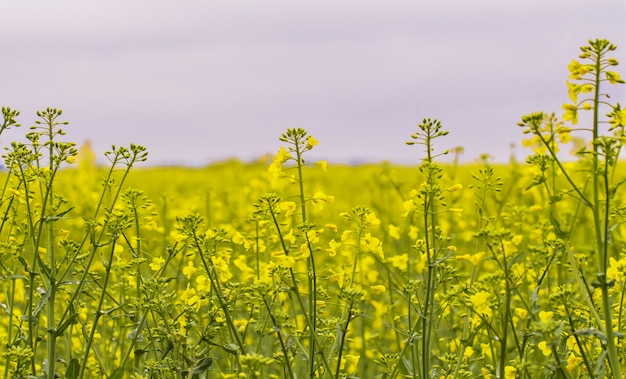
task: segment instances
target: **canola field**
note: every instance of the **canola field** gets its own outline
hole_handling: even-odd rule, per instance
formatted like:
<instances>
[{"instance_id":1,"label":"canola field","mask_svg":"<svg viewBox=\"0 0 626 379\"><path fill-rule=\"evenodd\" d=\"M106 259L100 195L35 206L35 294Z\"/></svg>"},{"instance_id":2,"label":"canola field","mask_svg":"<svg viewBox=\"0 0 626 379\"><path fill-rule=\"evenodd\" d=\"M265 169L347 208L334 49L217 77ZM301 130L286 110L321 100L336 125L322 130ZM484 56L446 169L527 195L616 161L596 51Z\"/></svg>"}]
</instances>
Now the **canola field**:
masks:
<instances>
[{"instance_id":1,"label":"canola field","mask_svg":"<svg viewBox=\"0 0 626 379\"><path fill-rule=\"evenodd\" d=\"M283 146L275 156L250 163L231 160L199 168L144 168L148 155L144 146L115 147L105 153L109 166L97 166L91 148L64 141L72 134L60 110L49 108L38 113L35 125L27 133L27 142L6 145L0 189L0 375L9 378L541 378L621 378L626 367L624 345L626 290L626 205L622 185L626 179L619 156L625 141L626 111L604 96L606 88L623 83L609 54L616 48L605 40L593 40L570 65L564 116L539 112L520 117L519 134L529 154L525 161L494 164L486 154L471 164L456 162L459 150L445 151L446 127L434 119L424 119L398 144L414 145L416 164L408 167L386 163L354 166L336 165L307 158L320 142L304 129L289 129L279 138ZM2 140L18 132L19 112L3 106ZM588 126L578 124L578 111L594 115Z\"/></svg>"}]
</instances>

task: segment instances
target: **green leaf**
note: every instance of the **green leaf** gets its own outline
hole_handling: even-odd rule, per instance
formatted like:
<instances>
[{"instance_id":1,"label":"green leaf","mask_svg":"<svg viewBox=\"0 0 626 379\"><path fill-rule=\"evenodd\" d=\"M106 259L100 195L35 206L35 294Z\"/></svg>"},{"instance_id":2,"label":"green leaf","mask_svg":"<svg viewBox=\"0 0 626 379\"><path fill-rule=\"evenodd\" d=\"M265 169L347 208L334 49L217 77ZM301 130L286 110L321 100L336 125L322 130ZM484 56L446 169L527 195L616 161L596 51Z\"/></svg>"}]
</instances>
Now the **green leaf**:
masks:
<instances>
[{"instance_id":1,"label":"green leaf","mask_svg":"<svg viewBox=\"0 0 626 379\"><path fill-rule=\"evenodd\" d=\"M59 213L52 218L53 219L60 219L65 215L74 209L74 207L70 207L70 208L66 210Z\"/></svg>"},{"instance_id":2,"label":"green leaf","mask_svg":"<svg viewBox=\"0 0 626 379\"><path fill-rule=\"evenodd\" d=\"M537 177L539 178L535 178L535 181L525 188L525 191L527 191L532 188L538 185L540 185L545 182L545 178L541 177Z\"/></svg>"},{"instance_id":3,"label":"green leaf","mask_svg":"<svg viewBox=\"0 0 626 379\"><path fill-rule=\"evenodd\" d=\"M121 367L119 367L115 369L109 377L109 379L122 379L124 374L124 369Z\"/></svg>"},{"instance_id":4,"label":"green leaf","mask_svg":"<svg viewBox=\"0 0 626 379\"><path fill-rule=\"evenodd\" d=\"M65 372L65 377L68 379L77 379L80 372L80 366L79 362L77 358L72 358Z\"/></svg>"},{"instance_id":5,"label":"green leaf","mask_svg":"<svg viewBox=\"0 0 626 379\"><path fill-rule=\"evenodd\" d=\"M19 261L22 265L24 267L25 271L30 273L30 271L28 265L26 261L22 256L19 256L17 257Z\"/></svg>"},{"instance_id":6,"label":"green leaf","mask_svg":"<svg viewBox=\"0 0 626 379\"><path fill-rule=\"evenodd\" d=\"M202 359L201 359L198 364L194 367L193 372L195 374L201 374L205 372L212 364L213 360L214 359L210 357L206 357Z\"/></svg>"},{"instance_id":7,"label":"green leaf","mask_svg":"<svg viewBox=\"0 0 626 379\"><path fill-rule=\"evenodd\" d=\"M607 339L605 335L600 330L592 328L586 328L584 329L580 329L575 331L576 335L589 336L593 336L599 339L601 343L601 344L606 345L607 341Z\"/></svg>"},{"instance_id":8,"label":"green leaf","mask_svg":"<svg viewBox=\"0 0 626 379\"><path fill-rule=\"evenodd\" d=\"M72 313L69 317L69 318L64 321L58 328L56 332L57 336L61 336L67 328L71 325L77 324L78 314L76 313Z\"/></svg>"},{"instance_id":9,"label":"green leaf","mask_svg":"<svg viewBox=\"0 0 626 379\"><path fill-rule=\"evenodd\" d=\"M566 240L569 236L569 233L563 230L560 222L557 218L555 214L553 209L551 209L549 216L550 217L550 221L554 228L555 233L558 238Z\"/></svg>"}]
</instances>

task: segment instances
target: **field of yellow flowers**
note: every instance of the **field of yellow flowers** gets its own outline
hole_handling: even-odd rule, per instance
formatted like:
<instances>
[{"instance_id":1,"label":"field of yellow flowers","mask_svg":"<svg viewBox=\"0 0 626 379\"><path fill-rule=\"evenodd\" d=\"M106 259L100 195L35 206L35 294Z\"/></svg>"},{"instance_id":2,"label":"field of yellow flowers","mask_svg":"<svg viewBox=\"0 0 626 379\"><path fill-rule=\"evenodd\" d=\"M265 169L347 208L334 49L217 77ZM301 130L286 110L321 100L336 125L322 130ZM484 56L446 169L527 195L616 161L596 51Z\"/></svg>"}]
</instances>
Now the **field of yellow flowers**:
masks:
<instances>
[{"instance_id":1,"label":"field of yellow flowers","mask_svg":"<svg viewBox=\"0 0 626 379\"><path fill-rule=\"evenodd\" d=\"M200 168L141 168L148 155L143 145L114 146L105 154L109 167L96 166L92 150L64 141L66 123L59 109L44 109L26 135L28 142L7 145L0 181L0 375L9 378L445 378L621 378L625 367L626 199L621 188L626 179L619 157L625 141L626 110L606 96L606 88L624 82L613 68L618 62L609 56L616 47L604 40L592 40L569 66L568 95L563 117L538 112L520 118L520 140L533 151L525 162L493 163L485 155L475 164L438 163L444 152L446 131L438 120L425 119L407 135L408 145L415 145L416 166L400 166L387 163L357 166L331 165L306 158L319 142L304 129L289 129L279 138L283 146L271 160L248 163L232 160ZM3 106L2 137L18 128L19 112ZM578 111L593 114L588 125L578 125ZM575 158L563 160L573 148Z\"/></svg>"}]
</instances>

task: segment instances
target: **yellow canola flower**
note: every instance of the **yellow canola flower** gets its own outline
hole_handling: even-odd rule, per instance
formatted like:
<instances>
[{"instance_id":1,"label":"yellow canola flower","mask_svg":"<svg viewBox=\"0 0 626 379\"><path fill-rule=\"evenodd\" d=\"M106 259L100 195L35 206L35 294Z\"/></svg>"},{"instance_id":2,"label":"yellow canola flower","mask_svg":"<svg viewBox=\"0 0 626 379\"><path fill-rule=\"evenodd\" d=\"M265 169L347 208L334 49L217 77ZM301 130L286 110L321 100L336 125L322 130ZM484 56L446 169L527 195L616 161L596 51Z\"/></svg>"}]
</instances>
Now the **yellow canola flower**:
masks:
<instances>
[{"instance_id":1,"label":"yellow canola flower","mask_svg":"<svg viewBox=\"0 0 626 379\"><path fill-rule=\"evenodd\" d=\"M341 236L341 241L345 243L354 243L354 241L352 239L353 232L351 230L347 230L343 232Z\"/></svg>"},{"instance_id":2,"label":"yellow canola flower","mask_svg":"<svg viewBox=\"0 0 626 379\"><path fill-rule=\"evenodd\" d=\"M183 335L187 333L187 327L188 323L186 317L181 317L178 320L179 328L179 332L182 336Z\"/></svg>"},{"instance_id":3,"label":"yellow canola flower","mask_svg":"<svg viewBox=\"0 0 626 379\"><path fill-rule=\"evenodd\" d=\"M197 291L202 292L206 292L210 291L211 287L211 285L209 279L204 275L199 275L196 279L196 287Z\"/></svg>"},{"instance_id":4,"label":"yellow canola flower","mask_svg":"<svg viewBox=\"0 0 626 379\"><path fill-rule=\"evenodd\" d=\"M213 257L212 259L215 269L219 276L219 280L222 282L226 282L232 278L233 276L231 272L230 271L228 263L224 258L217 256L219 257Z\"/></svg>"},{"instance_id":5,"label":"yellow canola flower","mask_svg":"<svg viewBox=\"0 0 626 379\"><path fill-rule=\"evenodd\" d=\"M348 373L352 373L356 372L356 371L360 357L359 355L346 354L345 357L345 361L342 362L342 364L345 364L344 370Z\"/></svg>"},{"instance_id":6,"label":"yellow canola flower","mask_svg":"<svg viewBox=\"0 0 626 379\"><path fill-rule=\"evenodd\" d=\"M569 72L570 70L570 74L569 78L572 79L577 80L581 80L583 76L592 71L593 70L593 66L588 64L582 64L576 60L572 60L572 61L568 66Z\"/></svg>"},{"instance_id":7,"label":"yellow canola flower","mask_svg":"<svg viewBox=\"0 0 626 379\"><path fill-rule=\"evenodd\" d=\"M317 191L313 197L312 202L315 208L319 209L323 209L324 203L330 203L334 202L335 198L336 197L324 194L322 191Z\"/></svg>"},{"instance_id":8,"label":"yellow canola flower","mask_svg":"<svg viewBox=\"0 0 626 379\"><path fill-rule=\"evenodd\" d=\"M486 343L482 343L480 344L481 350L481 352L483 356L488 358L491 359L493 358L490 344ZM489 372L486 369L484 375L488 375Z\"/></svg>"},{"instance_id":9,"label":"yellow canola flower","mask_svg":"<svg viewBox=\"0 0 626 379\"><path fill-rule=\"evenodd\" d=\"M461 217L463 213L463 208L449 208L449 211L456 216Z\"/></svg>"},{"instance_id":10,"label":"yellow canola flower","mask_svg":"<svg viewBox=\"0 0 626 379\"><path fill-rule=\"evenodd\" d=\"M281 176L282 172L282 166L279 160L274 160L270 166L269 165L268 171L270 172L271 176L273 182L277 180Z\"/></svg>"},{"instance_id":11,"label":"yellow canola flower","mask_svg":"<svg viewBox=\"0 0 626 379\"><path fill-rule=\"evenodd\" d=\"M571 83L568 81L566 81L568 96L573 103L577 103L578 99L578 95L580 91L580 85L579 85L575 83Z\"/></svg>"},{"instance_id":12,"label":"yellow canola flower","mask_svg":"<svg viewBox=\"0 0 626 379\"><path fill-rule=\"evenodd\" d=\"M191 278L197 271L197 269L194 265L192 261L189 261L186 267L183 268L183 274L188 278L186 279L191 280Z\"/></svg>"},{"instance_id":13,"label":"yellow canola flower","mask_svg":"<svg viewBox=\"0 0 626 379\"><path fill-rule=\"evenodd\" d=\"M570 335L566 341L566 345L568 350L580 353L580 351L577 341L576 343L576 339L574 336Z\"/></svg>"},{"instance_id":14,"label":"yellow canola flower","mask_svg":"<svg viewBox=\"0 0 626 379\"><path fill-rule=\"evenodd\" d=\"M564 126L559 126L556 131L556 133L561 134L566 134L571 133L572 129L568 127Z\"/></svg>"},{"instance_id":15,"label":"yellow canola flower","mask_svg":"<svg viewBox=\"0 0 626 379\"><path fill-rule=\"evenodd\" d=\"M525 147L531 147L537 144L539 137L535 135L531 138L525 139L522 140L522 146Z\"/></svg>"},{"instance_id":16,"label":"yellow canola flower","mask_svg":"<svg viewBox=\"0 0 626 379\"><path fill-rule=\"evenodd\" d=\"M313 136L309 135L307 139L307 143L306 148L308 150L312 149L313 147L318 145L319 142Z\"/></svg>"},{"instance_id":17,"label":"yellow canola flower","mask_svg":"<svg viewBox=\"0 0 626 379\"><path fill-rule=\"evenodd\" d=\"M408 200L403 202L403 208L404 212L402 213L402 217L407 217L410 213L415 211L417 208L417 207L413 200Z\"/></svg>"},{"instance_id":18,"label":"yellow canola flower","mask_svg":"<svg viewBox=\"0 0 626 379\"><path fill-rule=\"evenodd\" d=\"M296 238L294 233L293 230L294 229L290 229L289 233L284 236L283 238L284 240L293 244L296 242Z\"/></svg>"},{"instance_id":19,"label":"yellow canola flower","mask_svg":"<svg viewBox=\"0 0 626 379\"><path fill-rule=\"evenodd\" d=\"M245 240L244 236L239 232L235 232L235 233L231 239L232 242L236 244L240 245L244 244Z\"/></svg>"},{"instance_id":20,"label":"yellow canola flower","mask_svg":"<svg viewBox=\"0 0 626 379\"><path fill-rule=\"evenodd\" d=\"M374 213L375 212L369 212L365 217L366 226L367 225L378 225L380 224L380 220L378 219Z\"/></svg>"},{"instance_id":21,"label":"yellow canola flower","mask_svg":"<svg viewBox=\"0 0 626 379\"><path fill-rule=\"evenodd\" d=\"M328 277L328 280L333 281L341 285L345 284L347 282L347 278L348 274L344 269L340 268L338 270L340 271L336 271L332 268L329 268L328 270L330 274Z\"/></svg>"},{"instance_id":22,"label":"yellow canola flower","mask_svg":"<svg viewBox=\"0 0 626 379\"><path fill-rule=\"evenodd\" d=\"M568 91L568 96L574 104L578 103L578 95L581 93L589 93L593 91L594 87L591 83L586 83L581 85L567 81L566 84Z\"/></svg>"},{"instance_id":23,"label":"yellow canola flower","mask_svg":"<svg viewBox=\"0 0 626 379\"><path fill-rule=\"evenodd\" d=\"M397 255L390 257L386 258L386 262L390 263L393 267L403 270L406 270L408 264L409 258L407 253L402 253L404 254Z\"/></svg>"},{"instance_id":24,"label":"yellow canola flower","mask_svg":"<svg viewBox=\"0 0 626 379\"><path fill-rule=\"evenodd\" d=\"M517 370L515 367L511 366L506 366L504 371L505 371L504 379L516 379L516 376Z\"/></svg>"},{"instance_id":25,"label":"yellow canola flower","mask_svg":"<svg viewBox=\"0 0 626 379\"><path fill-rule=\"evenodd\" d=\"M286 255L282 250L280 251L276 251L271 254L273 258L275 258L278 265L287 268L291 268L295 265L295 261L294 257Z\"/></svg>"},{"instance_id":26,"label":"yellow canola flower","mask_svg":"<svg viewBox=\"0 0 626 379\"><path fill-rule=\"evenodd\" d=\"M313 230L309 230L306 234L306 239L312 244L319 242L319 238L317 235L317 231Z\"/></svg>"},{"instance_id":27,"label":"yellow canola flower","mask_svg":"<svg viewBox=\"0 0 626 379\"><path fill-rule=\"evenodd\" d=\"M277 161L282 164L290 159L291 159L291 155L285 148L281 146L275 158L275 161Z\"/></svg>"},{"instance_id":28,"label":"yellow canola flower","mask_svg":"<svg viewBox=\"0 0 626 379\"><path fill-rule=\"evenodd\" d=\"M338 228L336 224L330 223L326 223L324 227L331 230L335 232L337 232Z\"/></svg>"},{"instance_id":29,"label":"yellow canola flower","mask_svg":"<svg viewBox=\"0 0 626 379\"><path fill-rule=\"evenodd\" d=\"M565 112L563 116L562 117L564 121L571 121L572 125L576 125L578 122L578 117L577 111L578 113L578 108L576 105L565 103L562 107Z\"/></svg>"},{"instance_id":30,"label":"yellow canola flower","mask_svg":"<svg viewBox=\"0 0 626 379\"><path fill-rule=\"evenodd\" d=\"M280 203L280 210L283 211L286 218L290 217L294 212L296 209L296 203L294 202L289 201L285 201Z\"/></svg>"},{"instance_id":31,"label":"yellow canola flower","mask_svg":"<svg viewBox=\"0 0 626 379\"><path fill-rule=\"evenodd\" d=\"M71 164L75 163L77 159L77 155L73 155L71 156L70 156L66 158L66 162L69 164Z\"/></svg>"},{"instance_id":32,"label":"yellow canola flower","mask_svg":"<svg viewBox=\"0 0 626 379\"><path fill-rule=\"evenodd\" d=\"M114 253L116 254L120 254L124 252L124 247L120 244L116 244L114 248Z\"/></svg>"},{"instance_id":33,"label":"yellow canola flower","mask_svg":"<svg viewBox=\"0 0 626 379\"><path fill-rule=\"evenodd\" d=\"M13 188L9 189L9 191L13 196L15 198L19 201L20 204L25 204L25 194L21 191L20 191Z\"/></svg>"},{"instance_id":34,"label":"yellow canola flower","mask_svg":"<svg viewBox=\"0 0 626 379\"><path fill-rule=\"evenodd\" d=\"M164 259L160 257L155 257L149 265L149 266L153 271L157 271L161 269L165 262L165 259Z\"/></svg>"},{"instance_id":35,"label":"yellow canola flower","mask_svg":"<svg viewBox=\"0 0 626 379\"><path fill-rule=\"evenodd\" d=\"M371 286L370 289L374 294L381 294L385 292L386 291L386 287L383 285L373 285L375 286Z\"/></svg>"},{"instance_id":36,"label":"yellow canola flower","mask_svg":"<svg viewBox=\"0 0 626 379\"><path fill-rule=\"evenodd\" d=\"M282 164L292 158L289 152L285 148L281 146L276 156L270 165L268 169L270 173L272 178L272 182L274 182L281 177L282 173Z\"/></svg>"},{"instance_id":37,"label":"yellow canola flower","mask_svg":"<svg viewBox=\"0 0 626 379\"><path fill-rule=\"evenodd\" d=\"M610 71L607 71L605 72L606 78L611 84L619 84L617 83L623 84L624 82L619 73Z\"/></svg>"},{"instance_id":38,"label":"yellow canola flower","mask_svg":"<svg viewBox=\"0 0 626 379\"><path fill-rule=\"evenodd\" d=\"M463 362L466 363L467 363L469 359L473 356L474 352L474 350L472 347L468 346L466 346L464 350L463 357Z\"/></svg>"},{"instance_id":39,"label":"yellow canola flower","mask_svg":"<svg viewBox=\"0 0 626 379\"><path fill-rule=\"evenodd\" d=\"M559 141L560 143L565 144L569 143L571 140L571 135L568 133L559 133L558 135Z\"/></svg>"},{"instance_id":40,"label":"yellow canola flower","mask_svg":"<svg viewBox=\"0 0 626 379\"><path fill-rule=\"evenodd\" d=\"M617 127L626 125L626 108L622 109L621 110L621 106L618 106L614 107L613 112L606 116L612 116L609 122L611 126L611 128L615 128ZM624 143L620 138L620 140L621 141L623 145Z\"/></svg>"},{"instance_id":41,"label":"yellow canola flower","mask_svg":"<svg viewBox=\"0 0 626 379\"><path fill-rule=\"evenodd\" d=\"M456 256L457 261L458 260L466 260L470 262L471 264L475 266L479 264L483 259L486 253L482 251L474 254L465 254Z\"/></svg>"},{"instance_id":42,"label":"yellow canola flower","mask_svg":"<svg viewBox=\"0 0 626 379\"><path fill-rule=\"evenodd\" d=\"M585 361L582 357L578 357L574 355L574 354L570 352L567 361L566 369L571 372L575 370Z\"/></svg>"},{"instance_id":43,"label":"yellow canola flower","mask_svg":"<svg viewBox=\"0 0 626 379\"><path fill-rule=\"evenodd\" d=\"M333 257L336 255L337 251L337 250L341 245L342 244L338 243L333 239L329 242L329 248L326 249L326 251L329 255L329 256Z\"/></svg>"},{"instance_id":44,"label":"yellow canola flower","mask_svg":"<svg viewBox=\"0 0 626 379\"><path fill-rule=\"evenodd\" d=\"M307 243L303 243L300 247L300 255L298 258L300 259L309 257L311 252L310 251Z\"/></svg>"},{"instance_id":45,"label":"yellow canola flower","mask_svg":"<svg viewBox=\"0 0 626 379\"><path fill-rule=\"evenodd\" d=\"M241 271L245 271L250 268L249 267L246 263L246 256L244 255L239 255L234 261L233 259L233 264Z\"/></svg>"},{"instance_id":46,"label":"yellow canola flower","mask_svg":"<svg viewBox=\"0 0 626 379\"><path fill-rule=\"evenodd\" d=\"M540 311L538 315L541 322L546 323L550 322L552 320L554 313L555 312L549 311Z\"/></svg>"},{"instance_id":47,"label":"yellow canola flower","mask_svg":"<svg viewBox=\"0 0 626 379\"><path fill-rule=\"evenodd\" d=\"M392 224L389 224L388 229L388 233L390 237L396 240L400 239L400 229L399 227Z\"/></svg>"},{"instance_id":48,"label":"yellow canola flower","mask_svg":"<svg viewBox=\"0 0 626 379\"><path fill-rule=\"evenodd\" d=\"M237 257L233 262L233 263L241 272L240 280L243 282L252 282L255 277L255 270L249 267L246 262L246 256L242 254Z\"/></svg>"},{"instance_id":49,"label":"yellow canola flower","mask_svg":"<svg viewBox=\"0 0 626 379\"><path fill-rule=\"evenodd\" d=\"M609 257L609 267L607 270L607 275L608 279L613 280L613 279L621 283L625 282L626 276L626 257L620 259L619 261L612 257Z\"/></svg>"},{"instance_id":50,"label":"yellow canola flower","mask_svg":"<svg viewBox=\"0 0 626 379\"><path fill-rule=\"evenodd\" d=\"M328 165L327 161L323 160L320 160L315 163L316 166L322 168L322 170L326 172L327 170Z\"/></svg>"},{"instance_id":51,"label":"yellow canola flower","mask_svg":"<svg viewBox=\"0 0 626 379\"><path fill-rule=\"evenodd\" d=\"M382 242L377 238L372 236L371 233L367 233L361 242L361 247L368 251L369 251L375 254L382 260L384 260L384 254L382 246Z\"/></svg>"},{"instance_id":52,"label":"yellow canola flower","mask_svg":"<svg viewBox=\"0 0 626 379\"><path fill-rule=\"evenodd\" d=\"M463 185L459 183L447 188L446 191L451 192L455 192L463 189Z\"/></svg>"},{"instance_id":53,"label":"yellow canola flower","mask_svg":"<svg viewBox=\"0 0 626 379\"><path fill-rule=\"evenodd\" d=\"M470 295L469 299L475 311L479 314L484 316L491 317L493 313L489 305L489 299L491 295L487 292L483 291L480 291L475 294Z\"/></svg>"},{"instance_id":54,"label":"yellow canola flower","mask_svg":"<svg viewBox=\"0 0 626 379\"><path fill-rule=\"evenodd\" d=\"M546 341L541 341L540 343L539 341L538 347L544 356L550 356L552 352Z\"/></svg>"},{"instance_id":55,"label":"yellow canola flower","mask_svg":"<svg viewBox=\"0 0 626 379\"><path fill-rule=\"evenodd\" d=\"M196 311L200 310L199 309L201 304L200 305L201 298L196 294L196 290L187 286L187 287L183 292L181 295L181 299L185 305L193 306Z\"/></svg>"},{"instance_id":56,"label":"yellow canola flower","mask_svg":"<svg viewBox=\"0 0 626 379\"><path fill-rule=\"evenodd\" d=\"M514 309L515 314L521 319L525 319L527 317L528 313L528 312L526 309L517 307L517 308Z\"/></svg>"},{"instance_id":57,"label":"yellow canola flower","mask_svg":"<svg viewBox=\"0 0 626 379\"><path fill-rule=\"evenodd\" d=\"M184 241L187 237L183 234L178 231L175 230L170 233L170 237L176 241L178 243L180 243Z\"/></svg>"}]
</instances>

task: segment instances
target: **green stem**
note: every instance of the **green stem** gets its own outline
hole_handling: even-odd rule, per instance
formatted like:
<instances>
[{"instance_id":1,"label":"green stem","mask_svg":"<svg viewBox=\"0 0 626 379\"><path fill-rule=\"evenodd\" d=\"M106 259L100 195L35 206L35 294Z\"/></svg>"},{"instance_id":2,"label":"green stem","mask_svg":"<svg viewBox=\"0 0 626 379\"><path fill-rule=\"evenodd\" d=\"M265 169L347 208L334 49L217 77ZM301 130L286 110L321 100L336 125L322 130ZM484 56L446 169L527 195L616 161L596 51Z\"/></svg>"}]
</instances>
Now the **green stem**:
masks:
<instances>
[{"instance_id":1,"label":"green stem","mask_svg":"<svg viewBox=\"0 0 626 379\"><path fill-rule=\"evenodd\" d=\"M48 379L55 379L56 348L57 332L55 321L55 312L56 290L57 286L56 277L56 265L54 247L54 229L54 225L52 221L48 221L48 248L47 252L50 258L50 277L48 305L48 339L47 343L48 353L48 371L47 375Z\"/></svg>"},{"instance_id":2,"label":"green stem","mask_svg":"<svg viewBox=\"0 0 626 379\"><path fill-rule=\"evenodd\" d=\"M230 331L236 342L239 349L239 353L245 354L245 346L233 321L228 306L224 300L223 295L215 269L210 257L205 257L205 253L201 246L195 230L193 232L193 241L205 269L209 278L212 290L223 312Z\"/></svg>"},{"instance_id":3,"label":"green stem","mask_svg":"<svg viewBox=\"0 0 626 379\"><path fill-rule=\"evenodd\" d=\"M10 297L8 300L9 312L8 316L9 318L8 337L7 339L8 343L12 343L12 328L14 312L14 301L16 285L16 279L14 276L11 280L11 288ZM8 375L10 366L10 359L11 359L9 355L6 356L5 364L4 377L8 379Z\"/></svg>"},{"instance_id":4,"label":"green stem","mask_svg":"<svg viewBox=\"0 0 626 379\"><path fill-rule=\"evenodd\" d=\"M349 325L352 319L353 313L352 307L353 305L353 299L350 299L348 306L348 312L346 317L345 324L341 327L340 332L341 332L338 352L337 363L335 374L335 379L339 379L341 370L341 361L343 353L343 350Z\"/></svg>"},{"instance_id":5,"label":"green stem","mask_svg":"<svg viewBox=\"0 0 626 379\"><path fill-rule=\"evenodd\" d=\"M107 290L114 253L117 237L111 239L111 244L109 258L105 265L105 274L97 307L95 311L95 316L84 351L83 365L82 363L79 374L79 378L83 377L87 366L87 362L97 329L98 323L100 319L104 314L102 308L104 304L104 300L106 296Z\"/></svg>"},{"instance_id":6,"label":"green stem","mask_svg":"<svg viewBox=\"0 0 626 379\"><path fill-rule=\"evenodd\" d=\"M316 320L311 320L310 315L306 312L306 308L299 289L293 268L289 267L289 272L293 285L290 289L293 291L297 300L301 310L304 314L306 323L308 328L312 328ZM268 208L274 225L277 231L283 252L287 255L289 254L289 250L286 245L275 213L272 204L268 203ZM331 377L333 376L332 371L320 342L319 341L316 334L313 334L313 339L310 343L314 343L319 350L319 353L321 357L322 363ZM313 357L308 358L313 360Z\"/></svg>"},{"instance_id":7,"label":"green stem","mask_svg":"<svg viewBox=\"0 0 626 379\"><path fill-rule=\"evenodd\" d=\"M261 294L261 297L265 306L268 311L268 314L271 319L273 326L274 324L275 331L279 340L280 346L285 359L285 366L289 375L289 378L296 379L293 372L291 363L289 357L287 348L285 344L284 339L281 333L281 329L278 323L271 310L271 308L267 301L264 294Z\"/></svg>"},{"instance_id":8,"label":"green stem","mask_svg":"<svg viewBox=\"0 0 626 379\"><path fill-rule=\"evenodd\" d=\"M308 234L306 234L306 240L310 253L307 261L309 298L309 316L312 321L309 330L309 358L310 363L309 374L310 378L315 378L315 373L316 361L315 357L316 353L316 347L314 341L317 337L316 332L317 310L317 284L315 268L314 256L311 244L309 240ZM298 175L299 195L301 206L301 219L303 224L307 223L306 200L304 190L304 183L302 165L303 167L301 139L294 142L295 147Z\"/></svg>"},{"instance_id":9,"label":"green stem","mask_svg":"<svg viewBox=\"0 0 626 379\"><path fill-rule=\"evenodd\" d=\"M505 311L502 322L501 344L500 355L500 360L498 370L498 378L504 378L505 370L507 359L507 347L508 327L510 311L511 295L510 279L506 254L506 250L502 242L501 246L503 258L503 266L505 278Z\"/></svg>"},{"instance_id":10,"label":"green stem","mask_svg":"<svg viewBox=\"0 0 626 379\"><path fill-rule=\"evenodd\" d=\"M425 234L425 246L427 257L427 276L426 291L423 311L421 316L424 320L422 327L422 378L429 378L430 366L430 349L429 345L430 341L431 315L430 311L433 281L433 258L431 255L431 248L428 233ZM428 230L428 210L430 207L429 203L425 203L424 220L426 230ZM429 226L434 230L434 225Z\"/></svg>"},{"instance_id":11,"label":"green stem","mask_svg":"<svg viewBox=\"0 0 626 379\"><path fill-rule=\"evenodd\" d=\"M614 379L622 379L621 368L621 364L618 357L612 320L612 303L609 296L607 279L606 275L609 261L608 252L608 216L610 201L608 185L608 162L605 162L604 168L605 186L604 192L605 200L605 210L602 221L600 215L601 209L599 175L599 147L595 142L599 136L599 121L600 87L602 69L601 64L603 53L599 48L596 52L594 84L593 133L593 199L594 203L593 212L596 236L597 251L600 261L598 277L601 289L604 318L604 327L607 340L607 346L609 362Z\"/></svg>"}]
</instances>

